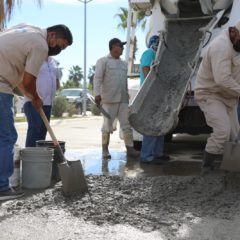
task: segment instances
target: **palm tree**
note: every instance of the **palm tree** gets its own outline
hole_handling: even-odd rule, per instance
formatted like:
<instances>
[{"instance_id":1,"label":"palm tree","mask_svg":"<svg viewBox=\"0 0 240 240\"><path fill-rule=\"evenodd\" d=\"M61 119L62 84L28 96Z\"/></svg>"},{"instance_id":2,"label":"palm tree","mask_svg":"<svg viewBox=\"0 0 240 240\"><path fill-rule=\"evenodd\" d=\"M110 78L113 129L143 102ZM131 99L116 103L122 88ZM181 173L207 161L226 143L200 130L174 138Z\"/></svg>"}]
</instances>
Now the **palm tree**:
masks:
<instances>
[{"instance_id":1,"label":"palm tree","mask_svg":"<svg viewBox=\"0 0 240 240\"><path fill-rule=\"evenodd\" d=\"M120 21L117 26L118 29L122 29L124 32L127 28L128 13L128 9L123 7L120 7L119 10L120 12L114 15L114 17L118 17ZM147 22L146 18L145 13L144 11L138 11L137 14L137 26L135 27L139 27L140 25L141 30L144 31L146 27L146 22ZM135 35L134 39L133 52L133 59L135 60L136 53L138 48L137 47L137 39Z\"/></svg>"},{"instance_id":2,"label":"palm tree","mask_svg":"<svg viewBox=\"0 0 240 240\"><path fill-rule=\"evenodd\" d=\"M10 20L12 16L12 12L16 4L17 4L18 7L21 7L22 1L23 0L0 0L0 28L4 27L6 24L6 22ZM42 0L34 0L36 1L38 6L40 7L42 3Z\"/></svg>"},{"instance_id":3,"label":"palm tree","mask_svg":"<svg viewBox=\"0 0 240 240\"><path fill-rule=\"evenodd\" d=\"M81 80L83 79L83 75L82 68L78 65L74 65L76 66L72 66L72 67L69 71L69 80L74 82L74 83L76 87L80 87Z\"/></svg>"},{"instance_id":4,"label":"palm tree","mask_svg":"<svg viewBox=\"0 0 240 240\"><path fill-rule=\"evenodd\" d=\"M121 29L125 31L127 28L128 11L128 9L123 7L120 7L119 10L120 12L114 15L114 17L118 17L120 20L119 24L117 26L118 29ZM137 14L137 26L140 26L143 32L145 30L146 26L146 19L145 12L143 11L139 11Z\"/></svg>"}]
</instances>

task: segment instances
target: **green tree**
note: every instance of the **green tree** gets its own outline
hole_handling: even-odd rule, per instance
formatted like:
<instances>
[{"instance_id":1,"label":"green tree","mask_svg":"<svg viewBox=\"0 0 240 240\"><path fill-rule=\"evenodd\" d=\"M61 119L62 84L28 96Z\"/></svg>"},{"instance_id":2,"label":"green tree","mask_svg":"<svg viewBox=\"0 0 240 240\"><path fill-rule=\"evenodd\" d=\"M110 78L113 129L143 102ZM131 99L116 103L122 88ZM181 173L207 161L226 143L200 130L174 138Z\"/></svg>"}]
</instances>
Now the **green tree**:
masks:
<instances>
[{"instance_id":1,"label":"green tree","mask_svg":"<svg viewBox=\"0 0 240 240\"><path fill-rule=\"evenodd\" d=\"M94 64L93 67L92 65L90 69L89 67L88 80L89 78L89 89L91 89L92 91L93 87L93 81L95 73L96 67Z\"/></svg>"},{"instance_id":2,"label":"green tree","mask_svg":"<svg viewBox=\"0 0 240 240\"><path fill-rule=\"evenodd\" d=\"M127 28L128 11L128 9L127 8L121 7L119 9L119 13L115 14L114 16L118 18L119 18L120 21L117 26L118 29L122 29L124 32ZM144 11L138 11L137 16L137 27L141 26L142 31L144 31L146 27L146 22L147 22L146 18L145 13Z\"/></svg>"},{"instance_id":3,"label":"green tree","mask_svg":"<svg viewBox=\"0 0 240 240\"><path fill-rule=\"evenodd\" d=\"M124 32L127 28L128 13L128 9L123 7L120 7L119 9L119 13L113 15L119 19L119 24L118 22L117 28L123 30ZM139 27L144 31L146 27L146 24L147 20L144 11L138 11L137 14L137 24L136 28ZM133 58L135 59L136 53L138 49L137 44L137 39L135 35L134 42L134 54Z\"/></svg>"},{"instance_id":4,"label":"green tree","mask_svg":"<svg viewBox=\"0 0 240 240\"><path fill-rule=\"evenodd\" d=\"M74 87L80 87L81 80L83 79L83 73L81 67L80 67L77 65L73 66L69 71L69 80L68 80L70 85L74 85Z\"/></svg>"},{"instance_id":5,"label":"green tree","mask_svg":"<svg viewBox=\"0 0 240 240\"><path fill-rule=\"evenodd\" d=\"M12 16L13 9L15 8L16 4L20 9L22 2L22 0L5 0L0 0L0 29L6 25L6 22L10 20ZM41 6L42 2L42 0L35 0L35 1L39 7Z\"/></svg>"},{"instance_id":6,"label":"green tree","mask_svg":"<svg viewBox=\"0 0 240 240\"><path fill-rule=\"evenodd\" d=\"M69 80L67 81L64 83L63 82L63 86L62 89L69 88L77 88L81 86L75 84L77 83L72 80Z\"/></svg>"}]
</instances>

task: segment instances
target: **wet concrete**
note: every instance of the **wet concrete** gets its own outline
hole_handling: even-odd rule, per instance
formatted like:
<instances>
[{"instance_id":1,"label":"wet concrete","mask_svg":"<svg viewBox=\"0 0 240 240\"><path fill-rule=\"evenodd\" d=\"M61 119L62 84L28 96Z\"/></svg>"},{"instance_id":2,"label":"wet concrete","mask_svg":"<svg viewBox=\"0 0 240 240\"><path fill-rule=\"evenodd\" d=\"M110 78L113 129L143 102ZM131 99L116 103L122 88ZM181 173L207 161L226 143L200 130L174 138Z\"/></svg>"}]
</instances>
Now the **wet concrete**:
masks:
<instances>
[{"instance_id":1,"label":"wet concrete","mask_svg":"<svg viewBox=\"0 0 240 240\"><path fill-rule=\"evenodd\" d=\"M168 19L166 22L166 30L165 43L162 43L161 48L157 57L159 63L150 73L144 84L131 105L130 122L134 129L143 134L153 136L165 135L166 134L175 128L178 121L178 114L183 103L184 97L191 73L191 69L189 66L193 62L199 46L203 33L199 29L207 25L210 19Z\"/></svg>"},{"instance_id":2,"label":"wet concrete","mask_svg":"<svg viewBox=\"0 0 240 240\"><path fill-rule=\"evenodd\" d=\"M67 149L66 157L72 159L81 159L85 170L87 183L92 197L92 202L87 194L64 197L61 191L61 181L46 189L40 190L26 190L26 194L23 198L4 202L0 202L0 240L8 239L13 240L40 240L44 239L49 240L127 240L131 239L140 240L222 240L230 239L238 240L240 233L239 223L240 215L240 179L239 174L226 176L215 172L207 176L199 176L199 168L206 137L189 140L189 136L176 136L171 143L166 144L166 150L172 159L164 165L150 165L145 166L139 165L138 159L126 159L125 149L109 148L113 158L108 161L101 161L101 148L88 148L80 150Z\"/></svg>"},{"instance_id":3,"label":"wet concrete","mask_svg":"<svg viewBox=\"0 0 240 240\"><path fill-rule=\"evenodd\" d=\"M94 239L99 240L127 240L131 239L142 240L204 240L223 240L230 239L237 240L240 233L239 227L240 211L239 177L235 184L227 189L222 175L213 174L205 177L197 176L171 176L139 177L133 178L117 176L86 176L93 202L91 202L88 195L73 195L67 198L61 194L61 184L59 183L47 189L40 191L28 191L25 198L1 203L0 214L0 239L23 240L37 239L82 240Z\"/></svg>"},{"instance_id":4,"label":"wet concrete","mask_svg":"<svg viewBox=\"0 0 240 240\"><path fill-rule=\"evenodd\" d=\"M175 136L172 143L166 144L166 153L170 155L171 161L161 166L154 165L146 166L139 165L138 159L126 159L124 144L116 132L111 136L110 151L113 157L110 161L102 162L100 145L101 139L100 129L101 125L100 117L51 122L60 140L66 141L66 157L74 159L81 159L85 168L86 178L93 203L87 194L64 197L61 191L61 181L46 189L40 190L27 190L24 198L4 202L0 202L0 240L8 239L13 240L66 240L127 240L131 239L140 240L238 240L240 233L239 223L240 217L240 178L239 174L232 176L215 172L207 176L199 176L199 166L207 136L195 136L181 135ZM24 146L24 138L27 128L21 124L18 128L20 146Z\"/></svg>"}]
</instances>

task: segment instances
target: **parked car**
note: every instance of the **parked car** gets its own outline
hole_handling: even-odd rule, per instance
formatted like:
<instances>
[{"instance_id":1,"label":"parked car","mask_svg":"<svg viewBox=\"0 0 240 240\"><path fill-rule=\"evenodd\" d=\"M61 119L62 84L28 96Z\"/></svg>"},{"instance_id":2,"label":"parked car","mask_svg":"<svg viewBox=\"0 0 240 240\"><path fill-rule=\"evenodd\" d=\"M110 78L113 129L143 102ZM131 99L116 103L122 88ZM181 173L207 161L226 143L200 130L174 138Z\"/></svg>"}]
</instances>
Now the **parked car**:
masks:
<instances>
[{"instance_id":1,"label":"parked car","mask_svg":"<svg viewBox=\"0 0 240 240\"><path fill-rule=\"evenodd\" d=\"M62 96L66 98L68 102L74 104L78 112L78 114L82 114L83 110L84 89L80 88L67 88L69 89L64 89L60 91L59 96ZM91 109L92 103L89 98L91 95L87 89L86 109L88 111L92 110Z\"/></svg>"}]
</instances>

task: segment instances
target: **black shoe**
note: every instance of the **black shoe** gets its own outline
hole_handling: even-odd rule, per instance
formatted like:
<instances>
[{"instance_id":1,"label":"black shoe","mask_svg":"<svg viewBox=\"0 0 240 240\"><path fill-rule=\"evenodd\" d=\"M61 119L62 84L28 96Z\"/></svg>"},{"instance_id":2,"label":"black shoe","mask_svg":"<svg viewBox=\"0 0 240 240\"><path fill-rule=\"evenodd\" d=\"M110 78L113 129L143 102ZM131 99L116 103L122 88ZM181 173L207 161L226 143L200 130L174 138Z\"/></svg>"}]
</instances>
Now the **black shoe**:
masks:
<instances>
[{"instance_id":1,"label":"black shoe","mask_svg":"<svg viewBox=\"0 0 240 240\"><path fill-rule=\"evenodd\" d=\"M162 156L162 157L164 161L169 161L170 160L170 156L165 154Z\"/></svg>"},{"instance_id":2,"label":"black shoe","mask_svg":"<svg viewBox=\"0 0 240 240\"><path fill-rule=\"evenodd\" d=\"M151 164L153 161L140 161L140 164L147 165Z\"/></svg>"},{"instance_id":3,"label":"black shoe","mask_svg":"<svg viewBox=\"0 0 240 240\"><path fill-rule=\"evenodd\" d=\"M157 163L158 162L163 162L161 163L166 162L170 160L170 157L167 155L163 155L160 157L155 157L153 160L153 162Z\"/></svg>"},{"instance_id":4,"label":"black shoe","mask_svg":"<svg viewBox=\"0 0 240 240\"><path fill-rule=\"evenodd\" d=\"M209 175L213 173L214 169L212 166L204 166L206 167L202 167L200 175L204 176Z\"/></svg>"},{"instance_id":5,"label":"black shoe","mask_svg":"<svg viewBox=\"0 0 240 240\"><path fill-rule=\"evenodd\" d=\"M24 192L20 190L15 190L11 188L10 189L6 191L0 192L0 201L2 201L14 199L22 197L24 194Z\"/></svg>"},{"instance_id":6,"label":"black shoe","mask_svg":"<svg viewBox=\"0 0 240 240\"><path fill-rule=\"evenodd\" d=\"M167 155L162 155L164 156L156 157L153 159L153 163L158 164L164 164L162 163L166 162L170 160L170 157Z\"/></svg>"}]
</instances>

